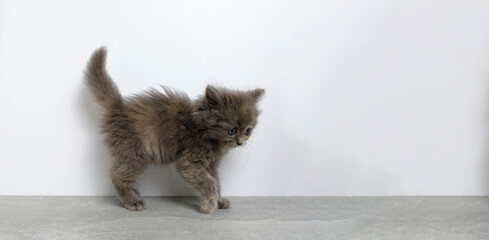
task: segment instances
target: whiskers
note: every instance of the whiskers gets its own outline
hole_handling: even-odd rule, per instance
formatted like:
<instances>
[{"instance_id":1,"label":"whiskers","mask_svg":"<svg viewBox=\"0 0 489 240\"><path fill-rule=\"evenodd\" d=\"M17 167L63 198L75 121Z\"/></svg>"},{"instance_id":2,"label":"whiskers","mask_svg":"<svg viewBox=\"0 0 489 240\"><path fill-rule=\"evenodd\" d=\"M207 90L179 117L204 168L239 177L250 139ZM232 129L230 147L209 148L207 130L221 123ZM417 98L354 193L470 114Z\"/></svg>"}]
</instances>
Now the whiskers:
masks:
<instances>
[{"instance_id":1,"label":"whiskers","mask_svg":"<svg viewBox=\"0 0 489 240\"><path fill-rule=\"evenodd\" d=\"M242 172L249 165L250 161L250 159L257 159L258 155L253 142L253 141L248 140L246 143L242 148L239 148L239 153L235 155L238 159L236 160L240 163L239 168L237 168L237 171Z\"/></svg>"}]
</instances>

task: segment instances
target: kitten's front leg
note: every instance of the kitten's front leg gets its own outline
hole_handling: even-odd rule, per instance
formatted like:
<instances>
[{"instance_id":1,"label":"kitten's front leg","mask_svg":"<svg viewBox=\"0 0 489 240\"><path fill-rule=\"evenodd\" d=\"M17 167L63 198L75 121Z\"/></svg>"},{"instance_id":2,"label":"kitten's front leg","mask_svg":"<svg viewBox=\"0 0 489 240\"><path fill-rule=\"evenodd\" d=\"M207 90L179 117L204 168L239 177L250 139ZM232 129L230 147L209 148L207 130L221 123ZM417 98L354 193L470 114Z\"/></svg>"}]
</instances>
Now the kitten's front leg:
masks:
<instances>
[{"instance_id":1,"label":"kitten's front leg","mask_svg":"<svg viewBox=\"0 0 489 240\"><path fill-rule=\"evenodd\" d=\"M218 207L218 200L219 198L217 188L217 183L215 179L211 175L200 163L186 162L181 162L176 164L176 168L179 173L182 177L199 191L201 195L201 201L200 212L205 214L209 214L214 212Z\"/></svg>"},{"instance_id":2,"label":"kitten's front leg","mask_svg":"<svg viewBox=\"0 0 489 240\"><path fill-rule=\"evenodd\" d=\"M210 165L210 167L209 171L211 175L216 181L217 190L218 196L218 208L221 209L228 209L230 206L230 201L227 199L221 197L220 184L220 180L217 168L218 168L217 164L214 164L214 163Z\"/></svg>"}]
</instances>

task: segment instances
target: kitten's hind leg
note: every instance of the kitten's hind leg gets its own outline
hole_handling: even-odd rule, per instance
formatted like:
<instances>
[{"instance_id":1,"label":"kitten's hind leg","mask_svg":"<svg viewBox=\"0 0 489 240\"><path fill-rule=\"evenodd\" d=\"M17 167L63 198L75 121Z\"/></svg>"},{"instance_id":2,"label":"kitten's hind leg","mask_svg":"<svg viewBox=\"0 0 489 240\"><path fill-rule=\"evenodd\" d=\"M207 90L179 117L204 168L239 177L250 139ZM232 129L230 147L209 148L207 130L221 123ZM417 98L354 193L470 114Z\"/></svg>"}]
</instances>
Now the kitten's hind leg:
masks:
<instances>
[{"instance_id":1,"label":"kitten's hind leg","mask_svg":"<svg viewBox=\"0 0 489 240\"><path fill-rule=\"evenodd\" d=\"M133 164L130 165L126 164L122 164L114 163L111 173L112 182L117 192L117 197L123 206L129 210L134 211L140 211L144 209L144 201L140 199L139 194L132 186L136 180L142 172L146 166L141 166Z\"/></svg>"}]
</instances>

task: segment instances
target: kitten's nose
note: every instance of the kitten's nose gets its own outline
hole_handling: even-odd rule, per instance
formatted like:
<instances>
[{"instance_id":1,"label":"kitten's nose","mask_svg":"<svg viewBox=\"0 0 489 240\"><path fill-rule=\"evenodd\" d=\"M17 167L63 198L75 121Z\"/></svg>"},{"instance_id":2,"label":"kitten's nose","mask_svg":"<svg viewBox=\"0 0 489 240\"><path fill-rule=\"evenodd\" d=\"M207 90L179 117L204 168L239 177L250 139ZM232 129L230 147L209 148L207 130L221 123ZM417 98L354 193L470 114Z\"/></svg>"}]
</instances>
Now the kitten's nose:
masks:
<instances>
[{"instance_id":1,"label":"kitten's nose","mask_svg":"<svg viewBox=\"0 0 489 240\"><path fill-rule=\"evenodd\" d=\"M244 140L243 137L239 137L238 139L237 137L237 145L239 145L239 146L243 144Z\"/></svg>"}]
</instances>

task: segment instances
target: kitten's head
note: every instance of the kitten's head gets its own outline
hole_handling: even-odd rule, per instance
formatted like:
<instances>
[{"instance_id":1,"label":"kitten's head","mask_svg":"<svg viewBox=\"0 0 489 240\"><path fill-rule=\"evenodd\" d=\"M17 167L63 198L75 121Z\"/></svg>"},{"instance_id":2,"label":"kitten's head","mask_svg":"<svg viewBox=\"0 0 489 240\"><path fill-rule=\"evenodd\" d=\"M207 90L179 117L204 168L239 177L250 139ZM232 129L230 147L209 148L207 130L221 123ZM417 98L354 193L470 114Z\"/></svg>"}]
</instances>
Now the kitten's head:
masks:
<instances>
[{"instance_id":1,"label":"kitten's head","mask_svg":"<svg viewBox=\"0 0 489 240\"><path fill-rule=\"evenodd\" d=\"M200 98L197 102L196 110L192 115L199 128L203 129L206 138L217 141L230 147L243 146L252 134L257 122L257 118L260 112L257 107L257 103L261 100L264 94L264 89L257 89L249 91L239 91L222 88L218 88L208 85L206 89L205 95Z\"/></svg>"}]
</instances>

